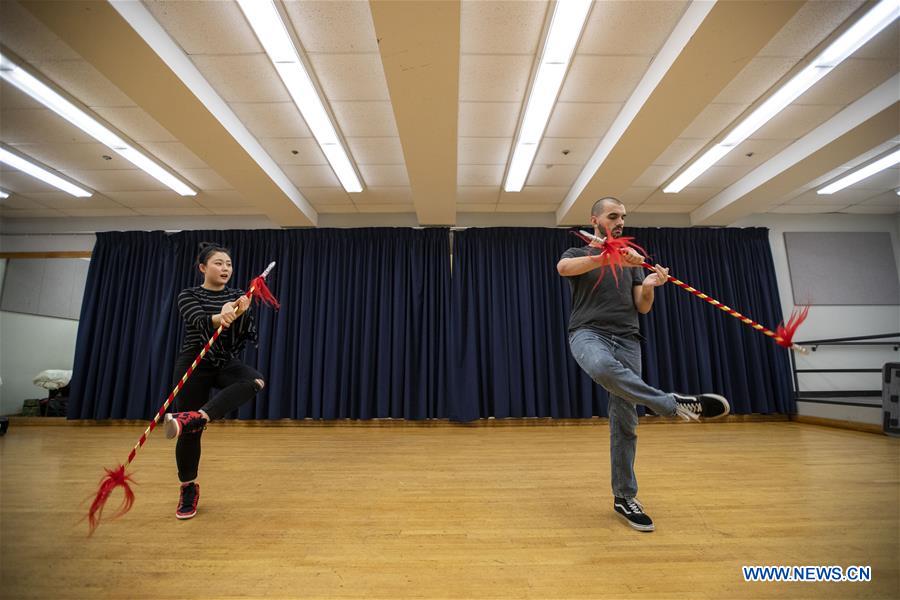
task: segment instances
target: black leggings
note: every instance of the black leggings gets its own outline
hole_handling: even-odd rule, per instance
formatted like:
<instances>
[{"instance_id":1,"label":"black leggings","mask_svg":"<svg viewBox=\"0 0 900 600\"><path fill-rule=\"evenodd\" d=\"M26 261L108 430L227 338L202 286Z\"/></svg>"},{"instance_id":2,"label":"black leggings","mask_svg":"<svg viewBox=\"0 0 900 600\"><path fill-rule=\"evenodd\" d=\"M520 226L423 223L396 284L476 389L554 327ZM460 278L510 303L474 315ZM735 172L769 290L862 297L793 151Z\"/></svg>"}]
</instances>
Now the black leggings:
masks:
<instances>
[{"instance_id":1,"label":"black leggings","mask_svg":"<svg viewBox=\"0 0 900 600\"><path fill-rule=\"evenodd\" d=\"M204 410L212 421L220 419L253 398L262 387L255 381L264 379L259 372L235 358L219 367L201 363L193 372L175 399L176 410L180 412ZM194 433L187 433L179 437L176 444L176 458L179 480L183 482L196 480L201 452L201 430ZM172 387L183 377L196 355L178 357L175 364ZM210 398L211 388L218 388L218 392Z\"/></svg>"}]
</instances>

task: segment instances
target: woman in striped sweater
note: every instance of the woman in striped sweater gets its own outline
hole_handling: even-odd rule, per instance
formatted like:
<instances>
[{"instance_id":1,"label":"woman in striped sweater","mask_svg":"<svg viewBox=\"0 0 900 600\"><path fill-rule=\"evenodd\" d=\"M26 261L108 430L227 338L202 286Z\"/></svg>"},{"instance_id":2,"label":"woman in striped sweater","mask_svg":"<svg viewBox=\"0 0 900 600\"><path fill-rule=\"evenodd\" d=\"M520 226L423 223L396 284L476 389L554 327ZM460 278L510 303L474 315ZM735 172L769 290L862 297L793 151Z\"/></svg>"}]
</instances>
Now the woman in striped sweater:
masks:
<instances>
[{"instance_id":1,"label":"woman in striped sweater","mask_svg":"<svg viewBox=\"0 0 900 600\"><path fill-rule=\"evenodd\" d=\"M174 367L173 386L179 381L206 342L220 325L224 328L216 344L211 347L175 399L178 412L166 415L166 437L177 438L176 459L181 487L176 517L180 519L190 519L196 514L199 497L198 470L201 452L200 438L208 422L222 418L254 397L265 385L260 373L237 358L247 341L255 341L256 331L249 311L250 301L240 289L226 287L232 275L232 263L229 249L213 244L202 244L197 264L204 277L203 285L182 290L178 298L178 309L185 323L185 339ZM219 390L210 398L211 388Z\"/></svg>"}]
</instances>

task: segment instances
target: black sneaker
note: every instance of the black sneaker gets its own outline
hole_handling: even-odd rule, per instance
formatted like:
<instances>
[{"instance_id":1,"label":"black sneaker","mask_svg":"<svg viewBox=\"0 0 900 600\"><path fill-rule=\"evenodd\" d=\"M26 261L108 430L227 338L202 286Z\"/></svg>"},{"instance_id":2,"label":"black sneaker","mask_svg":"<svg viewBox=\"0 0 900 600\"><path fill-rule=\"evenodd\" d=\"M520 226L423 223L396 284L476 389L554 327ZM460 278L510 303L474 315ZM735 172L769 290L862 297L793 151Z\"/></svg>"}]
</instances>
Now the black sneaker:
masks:
<instances>
[{"instance_id":1,"label":"black sneaker","mask_svg":"<svg viewBox=\"0 0 900 600\"><path fill-rule=\"evenodd\" d=\"M625 518L631 527L639 531L646 532L651 532L655 529L651 518L643 512L643 507L639 501L635 498L625 498L615 497L614 504L614 510L619 514Z\"/></svg>"},{"instance_id":2,"label":"black sneaker","mask_svg":"<svg viewBox=\"0 0 900 600\"><path fill-rule=\"evenodd\" d=\"M181 484L179 501L176 513L176 517L183 520L192 518L196 515L199 498L199 484L193 482Z\"/></svg>"},{"instance_id":3,"label":"black sneaker","mask_svg":"<svg viewBox=\"0 0 900 600\"><path fill-rule=\"evenodd\" d=\"M730 406L727 400L723 396L707 393L696 395L689 395L673 394L676 400L676 414L686 420L698 420L702 418L705 420L711 420L724 417L730 413Z\"/></svg>"}]
</instances>

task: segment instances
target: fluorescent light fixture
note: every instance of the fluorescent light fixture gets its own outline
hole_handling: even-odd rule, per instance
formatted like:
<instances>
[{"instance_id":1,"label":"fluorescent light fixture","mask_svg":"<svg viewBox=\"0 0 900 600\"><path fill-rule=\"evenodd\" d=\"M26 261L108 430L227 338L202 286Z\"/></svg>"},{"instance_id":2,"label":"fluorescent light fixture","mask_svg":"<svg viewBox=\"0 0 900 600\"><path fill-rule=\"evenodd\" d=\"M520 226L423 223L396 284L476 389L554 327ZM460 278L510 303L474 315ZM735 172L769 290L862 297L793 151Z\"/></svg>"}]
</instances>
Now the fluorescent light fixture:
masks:
<instances>
[{"instance_id":1,"label":"fluorescent light fixture","mask_svg":"<svg viewBox=\"0 0 900 600\"><path fill-rule=\"evenodd\" d=\"M147 155L125 141L121 137L15 63L7 56L0 54L0 77L7 81L62 117L154 178L182 196L193 196L197 194L195 190L168 171Z\"/></svg>"},{"instance_id":2,"label":"fluorescent light fixture","mask_svg":"<svg viewBox=\"0 0 900 600\"><path fill-rule=\"evenodd\" d=\"M678 193L706 170L756 131L838 65L900 16L900 2L896 0L882 0L836 39L809 64L768 98L730 132L723 140L712 147L673 180L663 191L667 193Z\"/></svg>"},{"instance_id":3,"label":"fluorescent light fixture","mask_svg":"<svg viewBox=\"0 0 900 600\"><path fill-rule=\"evenodd\" d=\"M274 66L332 168L346 191L353 193L362 191L362 184L329 116L322 100L300 57L286 26L272 0L237 0L247 20Z\"/></svg>"},{"instance_id":4,"label":"fluorescent light fixture","mask_svg":"<svg viewBox=\"0 0 900 600\"><path fill-rule=\"evenodd\" d=\"M77 197L91 197L93 193L63 178L23 156L8 150L4 147L0 147L0 162L4 163L14 168L24 172L59 189Z\"/></svg>"},{"instance_id":5,"label":"fluorescent light fixture","mask_svg":"<svg viewBox=\"0 0 900 600\"><path fill-rule=\"evenodd\" d=\"M10 193L4 190L0 189L0 199L5 199L9 198L10 194Z\"/></svg>"},{"instance_id":6,"label":"fluorescent light fixture","mask_svg":"<svg viewBox=\"0 0 900 600\"><path fill-rule=\"evenodd\" d=\"M896 149L889 154L844 176L830 184L817 190L817 194L822 195L827 195L832 194L856 183L871 176L895 165L900 163L900 149Z\"/></svg>"},{"instance_id":7,"label":"fluorescent light fixture","mask_svg":"<svg viewBox=\"0 0 900 600\"><path fill-rule=\"evenodd\" d=\"M530 90L524 115L508 170L504 188L508 192L520 192L524 185L568 68L573 53L585 23L593 0L560 0L556 2L537 72Z\"/></svg>"}]
</instances>

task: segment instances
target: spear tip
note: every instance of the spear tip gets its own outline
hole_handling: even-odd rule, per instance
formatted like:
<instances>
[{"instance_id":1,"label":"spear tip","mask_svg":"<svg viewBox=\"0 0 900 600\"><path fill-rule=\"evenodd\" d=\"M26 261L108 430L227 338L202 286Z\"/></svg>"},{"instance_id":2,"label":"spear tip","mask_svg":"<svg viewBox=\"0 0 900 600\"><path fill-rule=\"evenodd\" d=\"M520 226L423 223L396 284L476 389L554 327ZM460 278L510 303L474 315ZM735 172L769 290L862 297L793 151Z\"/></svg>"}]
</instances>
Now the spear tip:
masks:
<instances>
[{"instance_id":1,"label":"spear tip","mask_svg":"<svg viewBox=\"0 0 900 600\"><path fill-rule=\"evenodd\" d=\"M604 238L600 237L597 236L592 233L583 230L579 230L579 231L583 236L593 240L593 241L602 243L605 241Z\"/></svg>"}]
</instances>

